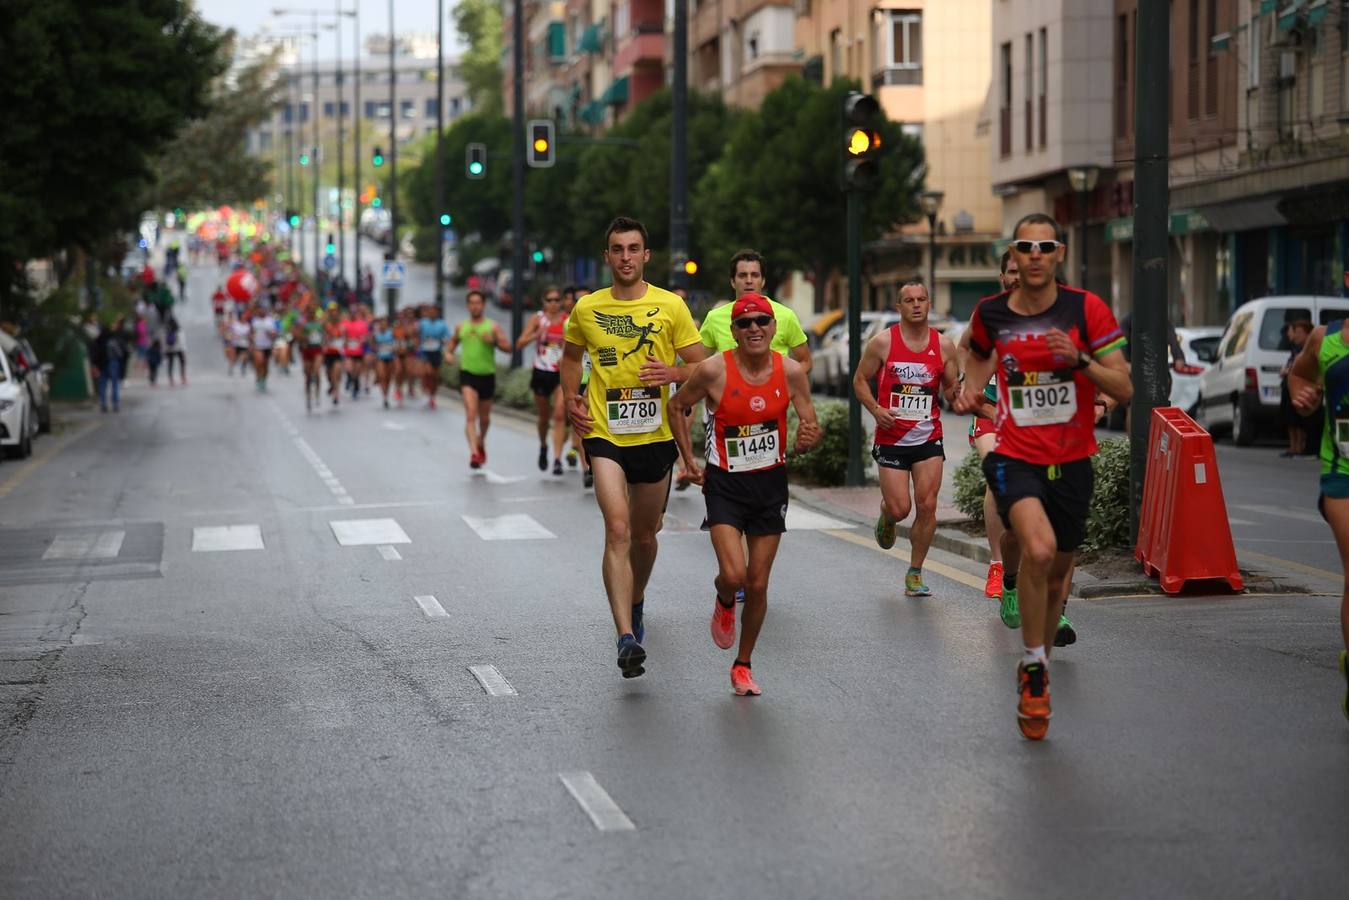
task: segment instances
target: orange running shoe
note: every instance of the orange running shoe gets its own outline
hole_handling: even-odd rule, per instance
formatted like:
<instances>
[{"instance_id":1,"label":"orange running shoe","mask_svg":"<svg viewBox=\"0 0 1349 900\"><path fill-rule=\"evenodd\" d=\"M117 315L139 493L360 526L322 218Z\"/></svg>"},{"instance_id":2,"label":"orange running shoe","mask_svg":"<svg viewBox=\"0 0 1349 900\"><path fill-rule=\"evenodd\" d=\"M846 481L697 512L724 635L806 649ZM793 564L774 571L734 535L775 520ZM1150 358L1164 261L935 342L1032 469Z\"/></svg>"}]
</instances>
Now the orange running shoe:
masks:
<instances>
[{"instance_id":1,"label":"orange running shoe","mask_svg":"<svg viewBox=\"0 0 1349 900\"><path fill-rule=\"evenodd\" d=\"M991 599L999 599L1002 593L1004 568L1002 562L992 562L989 566L984 590L985 596Z\"/></svg>"},{"instance_id":2,"label":"orange running shoe","mask_svg":"<svg viewBox=\"0 0 1349 900\"><path fill-rule=\"evenodd\" d=\"M1030 740L1041 740L1046 736L1051 715L1048 672L1045 664L1044 663L1019 664L1017 673L1019 697L1017 712L1018 718L1018 725L1024 737Z\"/></svg>"},{"instance_id":3,"label":"orange running shoe","mask_svg":"<svg viewBox=\"0 0 1349 900\"><path fill-rule=\"evenodd\" d=\"M711 635L714 642L721 649L730 649L735 641L736 626L735 609L734 603L730 608L725 607L718 598L714 598L714 610L711 617L710 626Z\"/></svg>"},{"instance_id":4,"label":"orange running shoe","mask_svg":"<svg viewBox=\"0 0 1349 900\"><path fill-rule=\"evenodd\" d=\"M753 679L750 667L737 663L731 667L730 675L734 693L738 696L760 696L762 691Z\"/></svg>"}]
</instances>

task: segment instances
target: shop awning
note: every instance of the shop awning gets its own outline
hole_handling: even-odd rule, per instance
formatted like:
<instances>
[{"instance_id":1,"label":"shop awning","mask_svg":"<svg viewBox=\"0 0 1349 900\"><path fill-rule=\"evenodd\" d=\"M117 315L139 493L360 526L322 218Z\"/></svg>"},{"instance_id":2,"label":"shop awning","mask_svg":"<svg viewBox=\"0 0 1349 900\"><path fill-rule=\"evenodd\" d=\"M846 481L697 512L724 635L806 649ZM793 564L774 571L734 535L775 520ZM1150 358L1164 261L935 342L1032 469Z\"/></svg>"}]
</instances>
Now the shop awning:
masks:
<instances>
[{"instance_id":1,"label":"shop awning","mask_svg":"<svg viewBox=\"0 0 1349 900\"><path fill-rule=\"evenodd\" d=\"M602 23L596 23L586 27L575 48L577 53L599 54L603 52L604 39Z\"/></svg>"},{"instance_id":2,"label":"shop awning","mask_svg":"<svg viewBox=\"0 0 1349 900\"><path fill-rule=\"evenodd\" d=\"M1278 32L1282 33L1290 30L1298 24L1299 18L1299 13L1303 4L1303 0L1292 0L1291 4L1278 11L1277 18L1277 28Z\"/></svg>"},{"instance_id":3,"label":"shop awning","mask_svg":"<svg viewBox=\"0 0 1349 900\"><path fill-rule=\"evenodd\" d=\"M1314 26L1320 25L1326 18L1328 14L1328 3L1324 0L1317 0L1307 8L1307 20L1309 25ZM1349 23L1341 22L1341 28L1349 27Z\"/></svg>"},{"instance_id":4,"label":"shop awning","mask_svg":"<svg viewBox=\"0 0 1349 900\"><path fill-rule=\"evenodd\" d=\"M599 125L603 123L605 113L604 104L599 101L592 101L583 105L578 112L578 118L583 121L593 125Z\"/></svg>"},{"instance_id":5,"label":"shop awning","mask_svg":"<svg viewBox=\"0 0 1349 900\"><path fill-rule=\"evenodd\" d=\"M628 101L630 76L624 76L613 81L603 93L601 102L608 105L621 105Z\"/></svg>"},{"instance_id":6,"label":"shop awning","mask_svg":"<svg viewBox=\"0 0 1349 900\"><path fill-rule=\"evenodd\" d=\"M1195 232L1210 230L1210 224L1206 217L1196 210L1175 210L1170 213L1168 232L1173 236L1177 236ZM1133 216L1109 220L1105 225L1105 237L1107 242L1121 242L1132 241L1134 226Z\"/></svg>"}]
</instances>

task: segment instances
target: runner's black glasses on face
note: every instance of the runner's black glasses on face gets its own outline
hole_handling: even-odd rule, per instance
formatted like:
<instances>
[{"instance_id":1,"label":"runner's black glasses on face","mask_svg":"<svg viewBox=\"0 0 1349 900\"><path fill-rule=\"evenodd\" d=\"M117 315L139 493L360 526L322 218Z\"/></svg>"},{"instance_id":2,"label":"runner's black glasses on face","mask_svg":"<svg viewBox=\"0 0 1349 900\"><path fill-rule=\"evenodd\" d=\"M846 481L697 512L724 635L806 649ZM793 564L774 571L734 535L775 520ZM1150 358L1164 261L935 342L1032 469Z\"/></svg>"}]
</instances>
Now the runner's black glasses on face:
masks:
<instances>
[{"instance_id":1,"label":"runner's black glasses on face","mask_svg":"<svg viewBox=\"0 0 1349 900\"><path fill-rule=\"evenodd\" d=\"M733 323L736 328L742 329L748 329L752 325L756 325L761 328L765 328L775 320L771 316L761 315L756 317L744 317L735 319Z\"/></svg>"},{"instance_id":2,"label":"runner's black glasses on face","mask_svg":"<svg viewBox=\"0 0 1349 900\"><path fill-rule=\"evenodd\" d=\"M1041 254L1047 255L1053 253L1059 248L1065 246L1062 242L1055 240L1042 240L1038 241L1026 240L1017 240L1012 242L1012 246L1018 253L1025 254L1030 254L1033 250L1038 249Z\"/></svg>"},{"instance_id":3,"label":"runner's black glasses on face","mask_svg":"<svg viewBox=\"0 0 1349 900\"><path fill-rule=\"evenodd\" d=\"M558 296L546 296L544 299L545 302L560 302L561 298Z\"/></svg>"}]
</instances>

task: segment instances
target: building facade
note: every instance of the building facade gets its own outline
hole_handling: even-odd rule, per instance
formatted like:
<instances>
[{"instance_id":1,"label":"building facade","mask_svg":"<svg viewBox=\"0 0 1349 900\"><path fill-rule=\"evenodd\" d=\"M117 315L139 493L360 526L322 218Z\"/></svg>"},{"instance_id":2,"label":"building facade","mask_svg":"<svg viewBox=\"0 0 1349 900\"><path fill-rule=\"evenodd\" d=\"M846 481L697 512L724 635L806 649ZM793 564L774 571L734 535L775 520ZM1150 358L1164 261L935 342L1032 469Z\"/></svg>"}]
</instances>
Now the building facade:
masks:
<instances>
[{"instance_id":1,"label":"building facade","mask_svg":"<svg viewBox=\"0 0 1349 900\"><path fill-rule=\"evenodd\" d=\"M798 3L787 0L690 0L688 83L691 90L720 95L727 104L756 110L762 104L764 97L791 75L801 72L802 62L797 53L795 29Z\"/></svg>"}]
</instances>

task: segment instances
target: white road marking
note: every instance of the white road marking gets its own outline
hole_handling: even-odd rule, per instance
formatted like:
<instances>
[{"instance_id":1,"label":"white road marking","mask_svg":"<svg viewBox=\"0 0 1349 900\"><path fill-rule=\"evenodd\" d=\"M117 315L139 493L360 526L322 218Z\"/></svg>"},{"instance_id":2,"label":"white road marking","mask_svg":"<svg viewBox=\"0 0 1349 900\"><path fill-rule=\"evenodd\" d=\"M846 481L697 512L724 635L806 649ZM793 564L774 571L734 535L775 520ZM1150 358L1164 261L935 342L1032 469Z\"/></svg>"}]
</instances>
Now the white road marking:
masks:
<instances>
[{"instance_id":1,"label":"white road marking","mask_svg":"<svg viewBox=\"0 0 1349 900\"><path fill-rule=\"evenodd\" d=\"M407 430L408 426L398 423L388 421L384 421L382 427L388 430L395 431L403 431Z\"/></svg>"},{"instance_id":2,"label":"white road marking","mask_svg":"<svg viewBox=\"0 0 1349 900\"><path fill-rule=\"evenodd\" d=\"M271 408L282 424L283 428L291 438L295 446L334 496L339 504L345 506L354 505L354 500L317 453L300 434L298 429L285 414L277 402L271 401Z\"/></svg>"},{"instance_id":3,"label":"white road marking","mask_svg":"<svg viewBox=\"0 0 1349 900\"><path fill-rule=\"evenodd\" d=\"M527 514L509 514L504 516L481 518L464 515L463 519L478 535L483 540L519 540L556 539L556 535L540 524Z\"/></svg>"},{"instance_id":4,"label":"white road marking","mask_svg":"<svg viewBox=\"0 0 1349 900\"><path fill-rule=\"evenodd\" d=\"M479 682L487 694L491 696L514 696L518 693L494 665L476 665L467 667Z\"/></svg>"},{"instance_id":5,"label":"white road marking","mask_svg":"<svg viewBox=\"0 0 1349 900\"><path fill-rule=\"evenodd\" d=\"M259 525L255 524L196 527L193 530L192 552L234 551L241 550L260 550L265 549Z\"/></svg>"},{"instance_id":6,"label":"white road marking","mask_svg":"<svg viewBox=\"0 0 1349 900\"><path fill-rule=\"evenodd\" d=\"M503 485L515 483L526 480L526 476L504 476L488 469L484 468L480 470L488 482L492 484Z\"/></svg>"},{"instance_id":7,"label":"white road marking","mask_svg":"<svg viewBox=\"0 0 1349 900\"><path fill-rule=\"evenodd\" d=\"M330 527L339 544L343 546L406 544L412 542L398 523L392 518L381 519L341 520L329 521Z\"/></svg>"},{"instance_id":8,"label":"white road marking","mask_svg":"<svg viewBox=\"0 0 1349 900\"><path fill-rule=\"evenodd\" d=\"M838 520L797 505L789 505L785 522L788 530L829 530L846 529L854 527L850 523Z\"/></svg>"},{"instance_id":9,"label":"white road marking","mask_svg":"<svg viewBox=\"0 0 1349 900\"><path fill-rule=\"evenodd\" d=\"M417 595L414 599L428 618L448 618L448 614L433 595Z\"/></svg>"},{"instance_id":10,"label":"white road marking","mask_svg":"<svg viewBox=\"0 0 1349 900\"><path fill-rule=\"evenodd\" d=\"M589 771L572 773L560 773L559 777L569 792L591 819L597 829L601 831L632 831L637 828Z\"/></svg>"},{"instance_id":11,"label":"white road marking","mask_svg":"<svg viewBox=\"0 0 1349 900\"><path fill-rule=\"evenodd\" d=\"M402 559L401 555L396 548L388 545L380 545L377 549L382 558L386 561L396 561Z\"/></svg>"},{"instance_id":12,"label":"white road marking","mask_svg":"<svg viewBox=\"0 0 1349 900\"><path fill-rule=\"evenodd\" d=\"M1258 524L1251 521L1235 518L1229 518L1229 525L1234 526L1252 526Z\"/></svg>"},{"instance_id":13,"label":"white road marking","mask_svg":"<svg viewBox=\"0 0 1349 900\"><path fill-rule=\"evenodd\" d=\"M124 529L71 535L57 535L44 553L42 560L65 560L106 559L118 556L125 536Z\"/></svg>"},{"instance_id":14,"label":"white road marking","mask_svg":"<svg viewBox=\"0 0 1349 900\"><path fill-rule=\"evenodd\" d=\"M1303 521L1315 523L1319 525L1324 524L1322 517L1316 513L1282 507L1266 505L1247 505L1233 504L1239 509Z\"/></svg>"}]
</instances>

